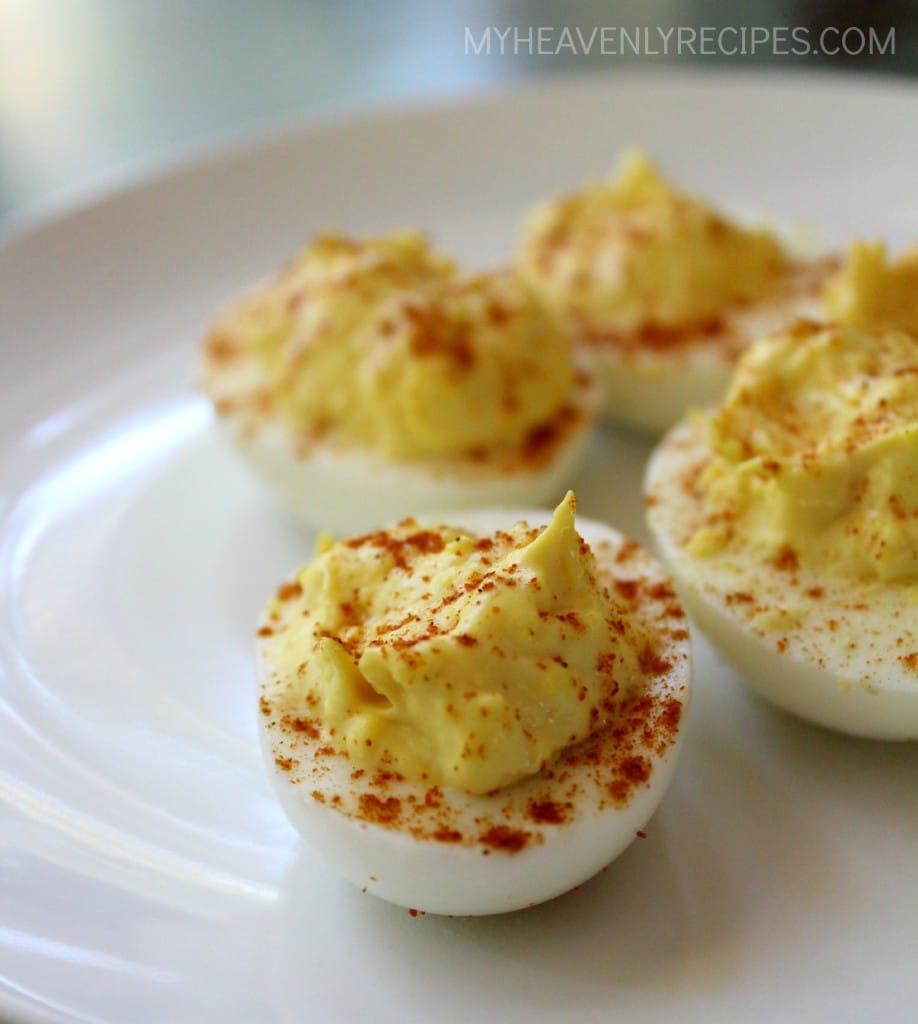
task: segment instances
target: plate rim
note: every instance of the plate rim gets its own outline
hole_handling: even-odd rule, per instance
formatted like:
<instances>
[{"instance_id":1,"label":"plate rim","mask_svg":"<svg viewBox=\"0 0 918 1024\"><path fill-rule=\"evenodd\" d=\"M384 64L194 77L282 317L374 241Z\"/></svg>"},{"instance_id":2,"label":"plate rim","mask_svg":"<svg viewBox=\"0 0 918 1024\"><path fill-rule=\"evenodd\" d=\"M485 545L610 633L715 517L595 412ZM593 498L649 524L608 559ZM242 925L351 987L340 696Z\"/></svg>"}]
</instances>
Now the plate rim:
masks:
<instances>
[{"instance_id":1,"label":"plate rim","mask_svg":"<svg viewBox=\"0 0 918 1024\"><path fill-rule=\"evenodd\" d=\"M413 95L368 102L344 109L269 119L251 127L230 128L226 135L167 146L121 172L103 169L82 182L56 190L0 227L0 259L11 256L15 249L48 231L62 227L105 206L171 184L183 176L202 173L229 161L255 159L270 151L387 124L392 125L461 113L470 115L479 110L515 102L536 106L545 94L612 91L621 84L628 88L677 85L697 89L715 80L734 89L791 93L816 89L848 94L870 92L888 99L907 98L918 103L918 82L898 73L868 70L844 71L837 68L792 69L778 73L778 67L744 69L723 65L715 67L622 68L610 72L599 69L538 73L514 79L469 86L433 96Z\"/></svg>"},{"instance_id":2,"label":"plate rim","mask_svg":"<svg viewBox=\"0 0 918 1024\"><path fill-rule=\"evenodd\" d=\"M250 134L184 148L131 174L115 186L103 182L99 189L69 197L60 206L41 207L36 216L14 226L6 236L0 233L0 256L14 256L18 247L49 231L67 230L70 224L116 201L130 201L140 194L171 185L186 174L211 173L228 160L258 160L267 152L334 135L359 132L367 125L394 124L446 117L460 111L473 116L476 111L521 100L536 106L543 95L613 90L626 82L632 88L648 82L656 87L710 85L713 79L721 89L726 80L741 82L744 89L757 92L761 87L785 94L815 88L843 102L846 91L908 98L909 103L918 103L917 83L897 81L895 77L827 70L802 71L776 76L772 70L737 72L733 69L710 69L566 73L562 76L540 75L533 80L515 81L455 95L385 103L372 107L255 129ZM0 985L0 1011L16 1014L16 1020L46 1022L73 1020L55 1009L38 1006Z\"/></svg>"}]
</instances>

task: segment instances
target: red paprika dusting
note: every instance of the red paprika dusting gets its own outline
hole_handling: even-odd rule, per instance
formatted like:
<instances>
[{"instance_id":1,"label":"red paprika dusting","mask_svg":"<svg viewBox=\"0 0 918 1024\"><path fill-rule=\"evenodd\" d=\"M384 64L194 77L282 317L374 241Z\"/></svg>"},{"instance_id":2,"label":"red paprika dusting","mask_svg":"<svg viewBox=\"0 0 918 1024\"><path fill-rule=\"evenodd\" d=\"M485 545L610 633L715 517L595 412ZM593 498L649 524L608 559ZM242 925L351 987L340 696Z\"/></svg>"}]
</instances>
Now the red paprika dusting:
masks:
<instances>
[{"instance_id":1,"label":"red paprika dusting","mask_svg":"<svg viewBox=\"0 0 918 1024\"><path fill-rule=\"evenodd\" d=\"M644 757L640 756L635 756L624 759L620 766L620 771L622 776L630 781L637 783L643 783L647 781L650 776L652 769L650 762Z\"/></svg>"},{"instance_id":2,"label":"red paprika dusting","mask_svg":"<svg viewBox=\"0 0 918 1024\"><path fill-rule=\"evenodd\" d=\"M640 583L636 580L617 579L613 585L617 593L626 600L633 601L640 587Z\"/></svg>"},{"instance_id":3,"label":"red paprika dusting","mask_svg":"<svg viewBox=\"0 0 918 1024\"><path fill-rule=\"evenodd\" d=\"M439 532L432 530L420 530L403 538L386 531L379 531L346 540L343 544L353 549L369 546L377 547L389 553L399 568L406 569L408 565L408 556L411 551L426 555L439 553L445 547L445 541Z\"/></svg>"},{"instance_id":4,"label":"red paprika dusting","mask_svg":"<svg viewBox=\"0 0 918 1024\"><path fill-rule=\"evenodd\" d=\"M532 837L532 833L524 830L516 829L501 825L495 825L477 837L480 843L489 848L503 852L514 853L518 852L526 846Z\"/></svg>"},{"instance_id":5,"label":"red paprika dusting","mask_svg":"<svg viewBox=\"0 0 918 1024\"><path fill-rule=\"evenodd\" d=\"M565 806L550 799L531 800L527 806L527 818L538 824L561 824L566 821L570 805Z\"/></svg>"},{"instance_id":6,"label":"red paprika dusting","mask_svg":"<svg viewBox=\"0 0 918 1024\"><path fill-rule=\"evenodd\" d=\"M309 719L298 717L286 717L282 720L282 724L289 725L294 731L304 733L313 739L317 739L320 734L320 730L317 724Z\"/></svg>"},{"instance_id":7,"label":"red paprika dusting","mask_svg":"<svg viewBox=\"0 0 918 1024\"><path fill-rule=\"evenodd\" d=\"M557 619L566 623L579 632L584 630L585 627L575 611L564 613L556 616Z\"/></svg>"},{"instance_id":8,"label":"red paprika dusting","mask_svg":"<svg viewBox=\"0 0 918 1024\"><path fill-rule=\"evenodd\" d=\"M640 578L643 567L638 546L627 543L605 548L602 563L616 562L626 580L639 579L638 586L617 587L608 569L601 571L601 582L623 602L609 617L610 632L625 636L629 632L619 615L635 610L660 638L658 647L643 653L642 664L651 673L646 685L620 695L613 674L617 656L612 650L596 662L604 690L599 713L590 719L596 731L583 742L562 751L545 766L520 803L514 803L513 790L497 791L483 813L473 821L455 815L455 797L436 786L413 790L396 772L380 771L371 777L355 768L349 789L327 790L323 781L334 759L347 763L347 751L315 744L321 732L318 721L289 715L281 732L283 744L274 751L283 758L293 751L305 753L302 762L290 757L291 782L313 782L311 792L325 793L327 802L349 816L380 827L397 829L420 840L480 848L482 853L511 855L546 840L541 829L564 825L576 815L585 797L598 809L628 802L635 789L648 783L655 755L664 753L676 738L683 705L678 691L657 685L682 663L687 653L672 646L687 639L681 611L667 582L647 583ZM443 540L440 532L419 530L408 524L412 546L403 539L397 553L408 559L434 536L434 545ZM423 636L436 635L436 624L422 621L410 612L399 628ZM505 582L481 576L474 582L479 592ZM378 534L350 541L353 546L379 542ZM458 599L459 593L445 595L441 609ZM580 620L574 612L564 618L574 629ZM299 610L292 607L281 612L291 619ZM522 820L533 823L531 829L516 826ZM266 700L263 713L271 711ZM457 685L455 696L463 692Z\"/></svg>"},{"instance_id":9,"label":"red paprika dusting","mask_svg":"<svg viewBox=\"0 0 918 1024\"><path fill-rule=\"evenodd\" d=\"M394 797L390 797L384 800L371 793L363 793L359 799L359 806L362 817L366 820L385 825L395 823L402 816L402 805L400 800Z\"/></svg>"},{"instance_id":10,"label":"red paprika dusting","mask_svg":"<svg viewBox=\"0 0 918 1024\"><path fill-rule=\"evenodd\" d=\"M286 582L279 587L276 594L277 599L282 602L292 600L302 595L302 585L297 581L295 582Z\"/></svg>"},{"instance_id":11,"label":"red paprika dusting","mask_svg":"<svg viewBox=\"0 0 918 1024\"><path fill-rule=\"evenodd\" d=\"M204 347L205 354L210 361L219 364L224 364L235 360L244 354L244 350L240 344L230 336L219 332L214 332L205 340Z\"/></svg>"},{"instance_id":12,"label":"red paprika dusting","mask_svg":"<svg viewBox=\"0 0 918 1024\"><path fill-rule=\"evenodd\" d=\"M423 357L439 356L449 359L460 369L468 371L475 365L476 355L470 339L471 325L467 322L450 322L441 310L434 306L421 306L411 304L403 308L412 325L411 348L413 354Z\"/></svg>"},{"instance_id":13,"label":"red paprika dusting","mask_svg":"<svg viewBox=\"0 0 918 1024\"><path fill-rule=\"evenodd\" d=\"M531 428L524 439L521 455L524 463L536 466L542 465L549 461L561 443L581 421L584 416L574 406L566 405L560 408L551 420Z\"/></svg>"},{"instance_id":14,"label":"red paprika dusting","mask_svg":"<svg viewBox=\"0 0 918 1024\"><path fill-rule=\"evenodd\" d=\"M462 833L454 829L444 827L438 829L432 833L432 838L439 842L450 843L457 843L462 841Z\"/></svg>"},{"instance_id":15,"label":"red paprika dusting","mask_svg":"<svg viewBox=\"0 0 918 1024\"><path fill-rule=\"evenodd\" d=\"M799 567L799 556L795 549L790 545L785 544L779 550L775 556L773 562L774 566L781 571L796 572Z\"/></svg>"},{"instance_id":16,"label":"red paprika dusting","mask_svg":"<svg viewBox=\"0 0 918 1024\"><path fill-rule=\"evenodd\" d=\"M629 351L641 349L655 352L672 350L697 341L699 337L718 340L721 348L733 350L739 341L732 336L724 317L712 317L691 324L675 326L664 325L650 322L633 331L613 331L599 329L583 321L579 324L579 335L589 344L612 347L624 351Z\"/></svg>"},{"instance_id":17,"label":"red paprika dusting","mask_svg":"<svg viewBox=\"0 0 918 1024\"><path fill-rule=\"evenodd\" d=\"M672 665L671 661L661 656L648 644L643 646L639 654L639 666L642 673L647 676L654 678L664 675L671 669Z\"/></svg>"}]
</instances>

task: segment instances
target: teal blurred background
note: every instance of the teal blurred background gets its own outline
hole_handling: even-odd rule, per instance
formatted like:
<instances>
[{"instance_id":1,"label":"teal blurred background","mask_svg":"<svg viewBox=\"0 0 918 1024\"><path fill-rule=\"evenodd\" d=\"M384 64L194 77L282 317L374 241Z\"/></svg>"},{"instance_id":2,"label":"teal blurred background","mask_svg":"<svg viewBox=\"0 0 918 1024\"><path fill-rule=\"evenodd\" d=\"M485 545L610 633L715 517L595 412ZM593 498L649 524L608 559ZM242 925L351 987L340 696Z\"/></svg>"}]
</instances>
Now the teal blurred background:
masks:
<instances>
[{"instance_id":1,"label":"teal blurred background","mask_svg":"<svg viewBox=\"0 0 918 1024\"><path fill-rule=\"evenodd\" d=\"M918 3L751 2L740 4L654 0L549 2L450 0L103 0L0 0L0 229L11 227L213 144L348 111L462 95L521 79L580 72L612 75L634 68L662 72L671 66L769 68L774 75L798 68L855 74L918 75ZM586 40L593 28L649 29L651 43L669 28L803 27L816 40L823 29L858 29L884 40L892 27L895 53L774 53L767 44L753 54L647 53L622 55L562 47L557 54L529 51L526 34L541 25L548 49L557 48L562 28L579 29ZM467 52L467 36L480 43L488 29L516 29L520 53L501 52L494 35L491 54Z\"/></svg>"}]
</instances>

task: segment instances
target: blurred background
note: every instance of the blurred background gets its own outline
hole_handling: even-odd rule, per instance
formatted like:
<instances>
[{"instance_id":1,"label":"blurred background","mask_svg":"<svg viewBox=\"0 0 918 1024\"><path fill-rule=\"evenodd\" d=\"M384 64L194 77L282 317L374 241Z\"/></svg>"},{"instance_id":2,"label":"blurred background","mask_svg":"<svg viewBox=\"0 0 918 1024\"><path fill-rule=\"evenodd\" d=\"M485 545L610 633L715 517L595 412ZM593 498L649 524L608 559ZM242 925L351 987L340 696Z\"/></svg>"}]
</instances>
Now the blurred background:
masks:
<instances>
[{"instance_id":1,"label":"blurred background","mask_svg":"<svg viewBox=\"0 0 918 1024\"><path fill-rule=\"evenodd\" d=\"M700 0L567 0L179 0L0 0L0 233L77 199L93 195L208 146L351 111L467 94L524 79L574 73L617 74L632 69L664 72L667 68L728 66L780 74L803 67L812 71L918 77L918 4L901 0L873 3L785 2L758 0L733 5Z\"/></svg>"}]
</instances>

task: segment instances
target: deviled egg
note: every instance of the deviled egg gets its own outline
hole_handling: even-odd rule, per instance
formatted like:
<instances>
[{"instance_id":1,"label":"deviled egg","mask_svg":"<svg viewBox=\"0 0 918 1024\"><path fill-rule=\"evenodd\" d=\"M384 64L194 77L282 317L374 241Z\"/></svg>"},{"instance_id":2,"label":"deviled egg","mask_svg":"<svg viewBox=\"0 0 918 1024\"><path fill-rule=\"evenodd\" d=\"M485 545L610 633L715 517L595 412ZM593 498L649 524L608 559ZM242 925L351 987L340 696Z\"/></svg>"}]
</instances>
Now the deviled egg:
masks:
<instances>
[{"instance_id":1,"label":"deviled egg","mask_svg":"<svg viewBox=\"0 0 918 1024\"><path fill-rule=\"evenodd\" d=\"M646 477L647 516L661 555L675 577L689 612L753 689L804 719L851 734L884 739L918 739L918 338L905 332L867 331L848 326L803 322L755 344L743 357L721 407L691 415L668 434L651 458Z\"/></svg>"},{"instance_id":2,"label":"deviled egg","mask_svg":"<svg viewBox=\"0 0 918 1024\"><path fill-rule=\"evenodd\" d=\"M553 513L460 512L445 525L405 520L393 528L339 541L321 537L315 559L276 592L257 629L262 745L277 794L293 825L341 874L366 891L418 911L462 915L499 913L529 906L562 894L600 871L632 841L653 813L673 775L690 687L690 648L685 616L667 576L639 546L601 523L575 520L575 497L570 493Z\"/></svg>"},{"instance_id":3,"label":"deviled egg","mask_svg":"<svg viewBox=\"0 0 918 1024\"><path fill-rule=\"evenodd\" d=\"M795 317L818 315L821 288L837 261L804 253L802 242L783 242L775 232L734 222L699 198L674 188L642 152L626 154L614 179L586 185L580 191L537 205L525 219L516 259L517 270L566 323L577 347L593 363L605 392L605 415L616 422L656 434L676 422L688 407L718 400L726 389L737 357L753 339L780 328Z\"/></svg>"},{"instance_id":4,"label":"deviled egg","mask_svg":"<svg viewBox=\"0 0 918 1024\"><path fill-rule=\"evenodd\" d=\"M824 299L826 319L870 330L904 330L918 337L918 244L906 251L897 259L890 259L884 244L879 241L855 241L849 248L842 265L827 283Z\"/></svg>"},{"instance_id":5,"label":"deviled egg","mask_svg":"<svg viewBox=\"0 0 918 1024\"><path fill-rule=\"evenodd\" d=\"M202 383L238 449L271 484L292 516L302 523L353 531L410 513L499 504L538 503L561 490L583 449L595 417L596 391L588 376L575 368L567 335L526 285L507 271L463 275L418 234L405 233L364 241L322 235L305 248L274 281L230 307L213 327L203 346Z\"/></svg>"}]
</instances>

